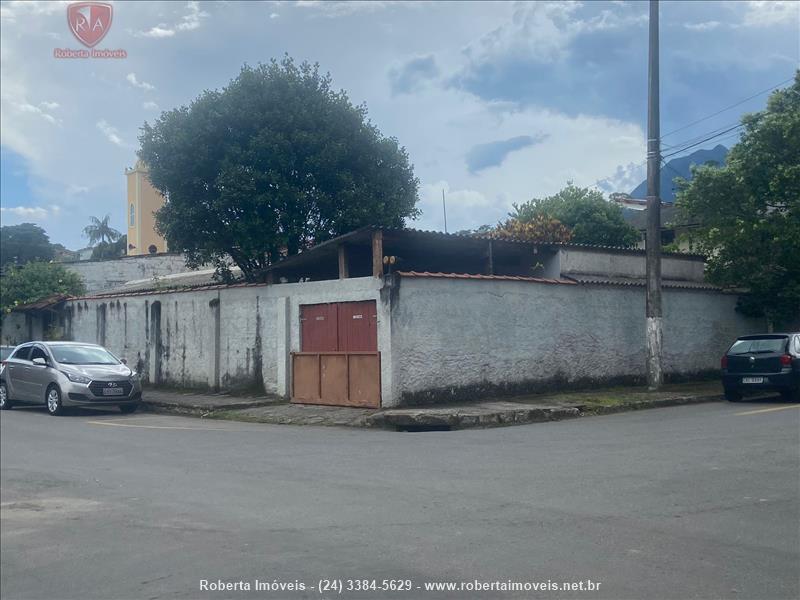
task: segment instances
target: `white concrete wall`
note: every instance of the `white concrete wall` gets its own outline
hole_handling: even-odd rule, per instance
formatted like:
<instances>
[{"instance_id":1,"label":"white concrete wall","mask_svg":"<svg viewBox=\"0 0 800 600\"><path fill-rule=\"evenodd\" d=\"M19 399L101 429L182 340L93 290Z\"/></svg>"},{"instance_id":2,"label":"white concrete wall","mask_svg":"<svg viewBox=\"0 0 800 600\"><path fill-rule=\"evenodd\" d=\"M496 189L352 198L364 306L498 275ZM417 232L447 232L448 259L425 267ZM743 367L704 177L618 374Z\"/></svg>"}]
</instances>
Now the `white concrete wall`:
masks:
<instances>
[{"instance_id":1,"label":"white concrete wall","mask_svg":"<svg viewBox=\"0 0 800 600\"><path fill-rule=\"evenodd\" d=\"M646 263L644 254L620 252L612 252L574 248L563 248L559 250L560 271L563 276L572 273L590 274L617 277L642 278L646 277ZM661 266L663 279L684 280L700 282L704 282L704 262L701 258L673 256L662 256Z\"/></svg>"},{"instance_id":2,"label":"white concrete wall","mask_svg":"<svg viewBox=\"0 0 800 600\"><path fill-rule=\"evenodd\" d=\"M21 343L32 340L25 314L20 312L12 312L2 316L2 334L0 337L0 345L8 345L15 346Z\"/></svg>"},{"instance_id":3,"label":"white concrete wall","mask_svg":"<svg viewBox=\"0 0 800 600\"><path fill-rule=\"evenodd\" d=\"M129 281L167 275L186 271L183 254L157 254L153 255L130 256L112 260L64 263L65 268L80 275L86 286L88 295L117 287Z\"/></svg>"},{"instance_id":4,"label":"white concrete wall","mask_svg":"<svg viewBox=\"0 0 800 600\"><path fill-rule=\"evenodd\" d=\"M118 356L127 358L131 365L140 364L144 375L150 383L155 380L155 338L150 326L153 302L161 303L161 380L163 384L185 387L213 388L215 384L215 310L210 303L218 301L220 318L219 386L223 389L261 389L271 394L287 396L291 391L289 352L300 350L300 305L333 302L376 300L378 315L378 348L387 358L382 361L382 392L387 399L391 392L391 345L388 326L390 318L388 300L381 300L381 280L371 277L342 280L220 288L211 290L134 295L115 298L90 298L68 302L67 309L71 315L67 328L68 337L78 341L98 343L98 307L106 306L106 346Z\"/></svg>"},{"instance_id":5,"label":"white concrete wall","mask_svg":"<svg viewBox=\"0 0 800 600\"><path fill-rule=\"evenodd\" d=\"M584 285L554 285L511 281L442 279L402 277L394 295L391 326L393 371L393 400L409 404L427 400L466 399L485 393L533 391L566 382L610 381L645 377L644 289L616 286ZM762 321L746 319L734 311L736 296L704 291L664 290L664 367L667 374L691 374L718 368L720 356L736 336L764 330Z\"/></svg>"}]
</instances>

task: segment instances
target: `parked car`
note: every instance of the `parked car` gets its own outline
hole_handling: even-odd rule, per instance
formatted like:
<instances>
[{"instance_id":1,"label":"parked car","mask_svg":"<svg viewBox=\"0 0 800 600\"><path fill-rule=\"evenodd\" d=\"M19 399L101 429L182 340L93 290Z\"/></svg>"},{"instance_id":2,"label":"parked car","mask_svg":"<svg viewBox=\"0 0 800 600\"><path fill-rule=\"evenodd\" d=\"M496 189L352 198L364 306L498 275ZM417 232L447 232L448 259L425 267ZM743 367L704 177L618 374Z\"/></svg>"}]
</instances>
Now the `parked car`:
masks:
<instances>
[{"instance_id":1,"label":"parked car","mask_svg":"<svg viewBox=\"0 0 800 600\"><path fill-rule=\"evenodd\" d=\"M722 379L726 399L733 401L741 400L744 394L751 392L780 392L785 400L800 401L800 333L788 333L786 334L765 334L742 336L736 340L721 359Z\"/></svg>"},{"instance_id":2,"label":"parked car","mask_svg":"<svg viewBox=\"0 0 800 600\"><path fill-rule=\"evenodd\" d=\"M69 342L30 342L17 347L8 359L4 360L0 369L0 409L10 409L16 403L45 404L50 415L60 415L66 406L118 406L123 413L132 413L137 409L141 398L141 384L138 376L122 361L100 345Z\"/></svg>"}]
</instances>

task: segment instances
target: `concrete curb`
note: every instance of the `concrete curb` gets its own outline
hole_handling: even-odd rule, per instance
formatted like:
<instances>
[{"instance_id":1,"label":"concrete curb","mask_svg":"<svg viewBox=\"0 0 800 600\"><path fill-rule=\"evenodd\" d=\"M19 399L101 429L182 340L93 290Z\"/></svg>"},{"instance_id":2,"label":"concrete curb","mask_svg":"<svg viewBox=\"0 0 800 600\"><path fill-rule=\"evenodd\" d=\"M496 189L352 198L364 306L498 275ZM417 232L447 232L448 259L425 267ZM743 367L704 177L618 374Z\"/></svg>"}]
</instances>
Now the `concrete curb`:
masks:
<instances>
[{"instance_id":1,"label":"concrete curb","mask_svg":"<svg viewBox=\"0 0 800 600\"><path fill-rule=\"evenodd\" d=\"M422 407L411 409L388 409L356 415L336 414L336 407L324 407L330 414L282 414L277 411L273 414L256 415L244 413L237 415L225 414L234 411L270 406L285 408L295 406L268 400L244 400L223 405L196 404L158 401L142 401L142 408L146 411L270 424L357 427L406 431L453 430L499 427L556 421L591 416L596 416L656 408L723 401L722 394L684 395L628 402L612 406L581 404L561 406L536 406L508 402L502 407L492 407L476 403L474 407Z\"/></svg>"},{"instance_id":2,"label":"concrete curb","mask_svg":"<svg viewBox=\"0 0 800 600\"><path fill-rule=\"evenodd\" d=\"M188 415L201 414L232 410L238 410L275 405L276 401L267 399L263 400L240 400L222 405L218 404L168 402L159 400L148 400L144 397L139 405L142 409L149 412L164 413L171 413Z\"/></svg>"}]
</instances>

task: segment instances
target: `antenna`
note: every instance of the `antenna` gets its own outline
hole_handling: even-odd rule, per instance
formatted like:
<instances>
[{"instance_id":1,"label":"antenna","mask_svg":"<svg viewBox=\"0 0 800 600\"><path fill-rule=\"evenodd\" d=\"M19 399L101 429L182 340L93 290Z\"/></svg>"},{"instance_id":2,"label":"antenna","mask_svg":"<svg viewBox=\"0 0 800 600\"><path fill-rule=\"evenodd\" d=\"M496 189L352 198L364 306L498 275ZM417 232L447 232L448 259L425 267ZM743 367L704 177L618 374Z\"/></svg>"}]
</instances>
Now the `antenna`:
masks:
<instances>
[{"instance_id":1,"label":"antenna","mask_svg":"<svg viewBox=\"0 0 800 600\"><path fill-rule=\"evenodd\" d=\"M446 190L442 189L442 202L443 206L444 222L444 230L446 234L447 232L447 223L446 208L445 191Z\"/></svg>"}]
</instances>

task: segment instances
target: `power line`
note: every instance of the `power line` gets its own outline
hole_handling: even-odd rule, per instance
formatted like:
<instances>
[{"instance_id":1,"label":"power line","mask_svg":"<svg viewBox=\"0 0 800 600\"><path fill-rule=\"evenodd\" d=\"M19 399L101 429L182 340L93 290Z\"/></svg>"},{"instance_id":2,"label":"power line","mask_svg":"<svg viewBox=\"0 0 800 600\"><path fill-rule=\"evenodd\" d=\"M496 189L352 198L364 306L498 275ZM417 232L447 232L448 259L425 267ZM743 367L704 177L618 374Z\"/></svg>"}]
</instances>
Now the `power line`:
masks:
<instances>
[{"instance_id":1,"label":"power line","mask_svg":"<svg viewBox=\"0 0 800 600\"><path fill-rule=\"evenodd\" d=\"M694 147L723 135L741 127L741 125L739 125L730 128L713 135L705 138L699 141L681 148L681 149L674 151L674 152L663 155L662 158L668 158L674 156Z\"/></svg>"},{"instance_id":2,"label":"power line","mask_svg":"<svg viewBox=\"0 0 800 600\"><path fill-rule=\"evenodd\" d=\"M731 122L719 127L702 133L695 136L670 145L663 145L661 149L664 150L673 150L685 145L689 144L709 135L714 134L723 130L737 125L741 125L740 120L735 122Z\"/></svg>"},{"instance_id":3,"label":"power line","mask_svg":"<svg viewBox=\"0 0 800 600\"><path fill-rule=\"evenodd\" d=\"M679 131L681 131L736 107L763 94L773 90L778 87L793 80L795 77L791 77L783 81L770 87L756 93L740 101L735 103L707 116L671 131L661 136L662 139Z\"/></svg>"}]
</instances>

